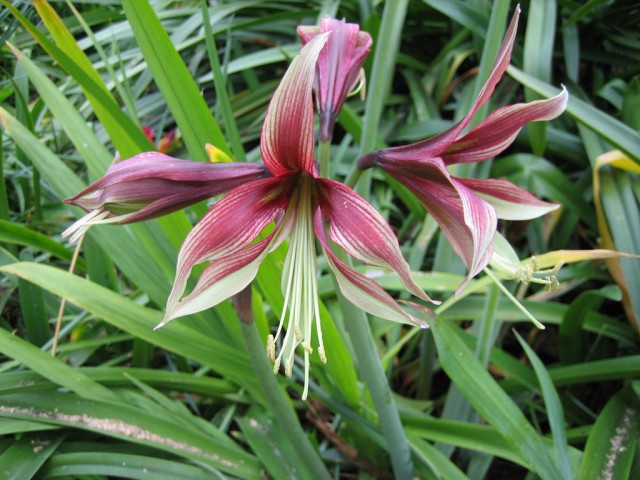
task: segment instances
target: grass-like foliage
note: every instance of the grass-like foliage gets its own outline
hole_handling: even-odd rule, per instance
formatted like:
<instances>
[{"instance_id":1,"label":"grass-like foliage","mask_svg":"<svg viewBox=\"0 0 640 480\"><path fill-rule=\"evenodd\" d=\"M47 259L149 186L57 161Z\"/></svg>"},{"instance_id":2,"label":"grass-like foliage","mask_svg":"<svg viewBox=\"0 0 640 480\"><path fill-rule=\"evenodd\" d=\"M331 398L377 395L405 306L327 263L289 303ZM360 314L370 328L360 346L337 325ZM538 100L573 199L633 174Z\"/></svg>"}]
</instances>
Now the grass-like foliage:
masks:
<instances>
[{"instance_id":1,"label":"grass-like foliage","mask_svg":"<svg viewBox=\"0 0 640 480\"><path fill-rule=\"evenodd\" d=\"M633 2L529 0L521 5L502 0L172 1L149 0L93 1L0 0L0 477L10 479L204 479L219 478L640 479L640 197L640 147L639 6ZM327 15L359 25L357 48L372 50L368 57L341 58L333 67L357 93L338 100L315 84L315 141L311 141L311 73L329 35L310 26L299 33L307 46L301 56L297 25L318 26ZM90 206L80 192L101 177L131 180L136 174L115 166L132 157L155 159L156 178L109 191L109 206ZM146 221L127 222L127 216L148 204L146 187L161 201ZM61 234L86 213L74 205L96 210L73 228L73 245ZM173 173L189 160L190 184ZM233 176L211 187L209 171ZM249 238L238 248L225 232ZM509 205L495 206L495 195L510 195ZM445 132L437 145L416 143ZM516 35L508 22L521 9ZM213 227L191 230L204 217ZM533 101L539 110L513 105ZM285 374L273 375L281 359Z\"/></svg>"}]
</instances>

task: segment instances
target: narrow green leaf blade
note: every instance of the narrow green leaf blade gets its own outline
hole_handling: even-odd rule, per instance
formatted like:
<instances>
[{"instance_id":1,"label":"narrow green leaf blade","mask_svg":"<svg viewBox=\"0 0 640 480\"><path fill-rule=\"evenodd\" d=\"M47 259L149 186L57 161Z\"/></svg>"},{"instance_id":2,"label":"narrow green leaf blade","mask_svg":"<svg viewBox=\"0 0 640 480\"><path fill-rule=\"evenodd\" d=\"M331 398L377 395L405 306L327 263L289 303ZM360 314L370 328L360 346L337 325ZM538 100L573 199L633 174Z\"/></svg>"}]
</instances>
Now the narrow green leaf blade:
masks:
<instances>
[{"instance_id":1,"label":"narrow green leaf blade","mask_svg":"<svg viewBox=\"0 0 640 480\"><path fill-rule=\"evenodd\" d=\"M534 429L517 406L497 384L448 323L435 317L430 323L436 343L441 364L445 371L462 392L465 397L482 416L502 434L510 445L519 453L529 469L535 472L543 479L556 479L560 477L560 473L554 463L541 437Z\"/></svg>"},{"instance_id":2,"label":"narrow green leaf blade","mask_svg":"<svg viewBox=\"0 0 640 480\"><path fill-rule=\"evenodd\" d=\"M207 161L207 156L204 147L206 143L212 143L230 156L230 151L220 129L209 110L186 66L167 35L150 3L131 0L123 0L122 4L139 46L157 85L161 92L179 127L190 154L194 160Z\"/></svg>"},{"instance_id":3,"label":"narrow green leaf blade","mask_svg":"<svg viewBox=\"0 0 640 480\"><path fill-rule=\"evenodd\" d=\"M630 471L640 430L640 403L637 392L640 390L626 386L611 398L599 415L588 437L579 473L578 480L607 479L627 479Z\"/></svg>"},{"instance_id":4,"label":"narrow green leaf blade","mask_svg":"<svg viewBox=\"0 0 640 480\"><path fill-rule=\"evenodd\" d=\"M73 394L53 392L45 396L36 393L7 395L0 398L0 415L4 417L37 420L47 424L59 425L86 430L144 445L151 446L178 456L194 460L242 478L259 480L259 464L254 457L235 448L231 448L223 442L183 422L177 422L160 409L155 412L145 411L127 404L84 399Z\"/></svg>"}]
</instances>

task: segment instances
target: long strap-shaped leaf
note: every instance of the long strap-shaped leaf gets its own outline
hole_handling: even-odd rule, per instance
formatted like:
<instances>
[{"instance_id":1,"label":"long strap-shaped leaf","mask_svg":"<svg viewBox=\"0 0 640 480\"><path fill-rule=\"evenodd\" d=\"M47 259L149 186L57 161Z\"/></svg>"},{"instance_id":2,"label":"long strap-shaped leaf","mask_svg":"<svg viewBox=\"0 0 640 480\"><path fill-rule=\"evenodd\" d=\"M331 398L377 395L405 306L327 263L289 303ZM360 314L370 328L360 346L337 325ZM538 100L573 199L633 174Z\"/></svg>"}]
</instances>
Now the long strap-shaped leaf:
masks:
<instances>
[{"instance_id":1,"label":"long strap-shaped leaf","mask_svg":"<svg viewBox=\"0 0 640 480\"><path fill-rule=\"evenodd\" d=\"M29 419L44 423L82 429L152 447L199 462L241 478L260 479L260 464L253 456L193 427L187 422L176 420L163 409L151 412L128 404L85 399L72 394L49 392L46 396L37 393L0 396L0 416L12 418Z\"/></svg>"},{"instance_id":2,"label":"long strap-shaped leaf","mask_svg":"<svg viewBox=\"0 0 640 480\"><path fill-rule=\"evenodd\" d=\"M117 149L123 158L131 157L143 151L152 150L153 146L141 130L120 108L103 84L99 82L60 47L56 45L36 28L21 12L6 0L0 0L22 24L24 27L47 52L81 86L96 114L105 128Z\"/></svg>"},{"instance_id":3,"label":"long strap-shaped leaf","mask_svg":"<svg viewBox=\"0 0 640 480\"><path fill-rule=\"evenodd\" d=\"M519 452L523 461L528 463L527 467L544 479L562 478L541 436L535 431L522 412L513 401L498 385L460 338L452 327L445 321L435 318L430 324L435 340L442 367L476 411L500 432L515 451Z\"/></svg>"},{"instance_id":4,"label":"long strap-shaped leaf","mask_svg":"<svg viewBox=\"0 0 640 480\"><path fill-rule=\"evenodd\" d=\"M163 316L161 312L143 307L118 294L92 282L53 267L34 263L24 262L11 264L0 268L1 272L17 275L61 297L67 298L70 302L90 312L114 326L143 340L198 362L209 367L223 376L246 388L256 400L262 398L256 378L248 374L251 368L245 354L234 347L202 334L183 322L175 322L163 329L154 331L153 327L159 323Z\"/></svg>"},{"instance_id":5,"label":"long strap-shaped leaf","mask_svg":"<svg viewBox=\"0 0 640 480\"><path fill-rule=\"evenodd\" d=\"M205 143L212 143L230 156L230 151L220 129L208 108L186 66L170 40L152 7L147 1L123 0L122 4L136 39L153 77L177 123L190 154L194 160L208 161L204 148Z\"/></svg>"}]
</instances>

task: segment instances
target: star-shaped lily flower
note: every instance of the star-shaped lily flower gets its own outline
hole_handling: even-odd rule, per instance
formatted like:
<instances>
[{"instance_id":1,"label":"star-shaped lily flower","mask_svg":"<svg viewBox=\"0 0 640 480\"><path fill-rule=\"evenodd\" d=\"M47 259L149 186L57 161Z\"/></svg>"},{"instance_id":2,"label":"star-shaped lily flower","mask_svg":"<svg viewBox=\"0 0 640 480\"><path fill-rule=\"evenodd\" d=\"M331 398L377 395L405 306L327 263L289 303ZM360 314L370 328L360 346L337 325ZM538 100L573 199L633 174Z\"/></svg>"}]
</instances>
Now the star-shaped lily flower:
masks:
<instances>
[{"instance_id":1,"label":"star-shaped lily flower","mask_svg":"<svg viewBox=\"0 0 640 480\"><path fill-rule=\"evenodd\" d=\"M556 209L558 205L545 202L505 180L459 178L450 174L446 167L454 164L476 162L488 159L502 152L512 143L523 126L532 121L550 120L560 115L565 109L568 97L565 88L558 96L548 99L506 106L496 111L467 133L462 133L480 107L487 102L510 62L519 14L519 7L510 24L491 73L469 112L460 122L439 135L411 145L381 149L370 153L359 159L358 166L363 169L378 166L409 188L421 201L437 222L468 270L468 274L458 292L490 262L498 219L522 220L535 218Z\"/></svg>"},{"instance_id":2,"label":"star-shaped lily flower","mask_svg":"<svg viewBox=\"0 0 640 480\"><path fill-rule=\"evenodd\" d=\"M261 151L264 162L273 177L249 182L234 189L216 203L188 235L179 253L176 278L161 326L173 319L209 308L243 290L254 278L262 260L288 236L290 240L281 282L285 304L277 334L269 337L267 351L276 372L283 363L286 375L291 375L296 346L303 346L305 361L305 385L303 397L307 396L309 365L314 322L317 334L317 352L322 362L326 361L322 340L319 314L315 238L319 241L344 297L363 310L390 320L406 323L422 323L405 311L375 282L346 265L331 249L329 238L353 257L368 264L386 267L397 272L405 287L415 295L428 301L428 297L412 280L408 265L402 257L396 237L381 215L352 190L338 182L319 177L314 160L314 117L312 89L316 59L326 40L326 35L320 35L308 43L293 61L270 102L261 137ZM204 262L211 262L200 277L193 291L182 298L193 266ZM264 238L260 235L272 222L276 225ZM276 344L281 341L281 348L276 357ZM286 334L281 335L286 320Z\"/></svg>"},{"instance_id":3,"label":"star-shaped lily flower","mask_svg":"<svg viewBox=\"0 0 640 480\"><path fill-rule=\"evenodd\" d=\"M228 191L248 181L264 177L267 171L262 163L206 163L177 159L158 152L146 152L112 165L101 178L65 202L80 207L89 213L77 221L63 233L63 237L71 236L70 241L75 242L92 224L109 223L125 224L155 218L178 210Z\"/></svg>"},{"instance_id":4,"label":"star-shaped lily flower","mask_svg":"<svg viewBox=\"0 0 640 480\"><path fill-rule=\"evenodd\" d=\"M361 77L362 66L371 48L373 38L366 32L360 31L359 25L331 18L326 16L321 22L321 26L298 26L297 32L304 45L317 36L328 32L332 32L318 58L314 86L318 110L320 117L320 141L326 141L331 140L336 118L342 108L347 96L356 86Z\"/></svg>"}]
</instances>

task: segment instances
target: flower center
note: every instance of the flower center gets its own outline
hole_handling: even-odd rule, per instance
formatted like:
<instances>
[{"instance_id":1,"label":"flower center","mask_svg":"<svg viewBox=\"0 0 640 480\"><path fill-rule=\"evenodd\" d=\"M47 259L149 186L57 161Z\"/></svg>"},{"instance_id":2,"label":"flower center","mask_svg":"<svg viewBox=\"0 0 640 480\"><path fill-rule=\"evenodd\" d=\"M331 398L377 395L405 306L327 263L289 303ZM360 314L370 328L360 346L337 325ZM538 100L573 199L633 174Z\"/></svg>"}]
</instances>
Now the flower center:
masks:
<instances>
[{"instance_id":1,"label":"flower center","mask_svg":"<svg viewBox=\"0 0 640 480\"><path fill-rule=\"evenodd\" d=\"M306 399L308 391L309 371L309 356L313 351L311 345L312 325L315 319L318 342L318 354L322 362L326 362L322 339L317 288L315 237L313 226L313 200L312 196L313 180L310 176L302 174L300 184L290 203L286 216L291 215L293 224L289 247L283 270L282 285L284 304L279 326L275 337L270 334L267 344L267 353L274 366L274 373L278 372L280 365L284 364L285 374L291 377L295 350L300 344L304 351L305 379L302 398ZM288 318L287 326L278 357L275 356L275 344L279 340L286 318Z\"/></svg>"}]
</instances>

